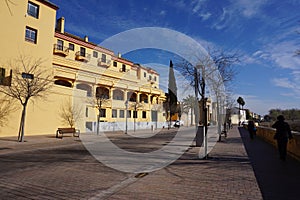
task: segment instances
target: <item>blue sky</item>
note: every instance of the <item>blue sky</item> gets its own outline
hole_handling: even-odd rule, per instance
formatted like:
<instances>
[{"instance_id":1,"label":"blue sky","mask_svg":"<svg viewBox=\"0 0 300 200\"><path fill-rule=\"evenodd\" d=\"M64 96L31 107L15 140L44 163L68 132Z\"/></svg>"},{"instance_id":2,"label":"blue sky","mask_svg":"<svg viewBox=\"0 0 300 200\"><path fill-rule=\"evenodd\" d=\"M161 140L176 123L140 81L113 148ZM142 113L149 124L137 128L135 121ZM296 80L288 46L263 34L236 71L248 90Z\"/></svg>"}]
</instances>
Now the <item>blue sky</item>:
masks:
<instances>
[{"instance_id":1,"label":"blue sky","mask_svg":"<svg viewBox=\"0 0 300 200\"><path fill-rule=\"evenodd\" d=\"M158 27L167 28L184 34L192 38L205 47L212 47L226 51L239 52L241 62L235 66L238 72L231 87L235 100L239 96L243 97L246 103L245 107L259 114L267 114L271 108L300 108L300 57L294 56L294 52L300 47L300 26L300 2L296 0L181 0L87 0L83 1L75 0L50 0L59 7L57 17L64 16L66 21L65 31L81 36L88 35L89 40L97 44L112 36L121 32L136 28L149 27ZM167 66L170 58L150 49L134 52L123 55L127 58L141 64L152 63L159 63Z\"/></svg>"}]
</instances>

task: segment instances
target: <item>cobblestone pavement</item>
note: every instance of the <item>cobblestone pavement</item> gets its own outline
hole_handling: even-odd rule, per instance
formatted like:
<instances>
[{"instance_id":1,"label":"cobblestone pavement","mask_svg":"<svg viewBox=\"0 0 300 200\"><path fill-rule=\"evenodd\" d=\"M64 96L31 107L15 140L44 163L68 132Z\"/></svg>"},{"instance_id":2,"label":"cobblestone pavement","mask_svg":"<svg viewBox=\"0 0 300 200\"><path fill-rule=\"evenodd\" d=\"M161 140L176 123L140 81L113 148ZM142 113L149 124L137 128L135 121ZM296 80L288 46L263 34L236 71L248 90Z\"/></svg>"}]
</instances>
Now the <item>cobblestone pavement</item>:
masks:
<instances>
[{"instance_id":1,"label":"cobblestone pavement","mask_svg":"<svg viewBox=\"0 0 300 200\"><path fill-rule=\"evenodd\" d=\"M256 138L253 142L249 140L246 130L235 128L230 130L227 139L223 138L222 142L218 142L211 152L208 160L200 160L198 156L199 147L190 148L179 160L160 170L139 175L121 172L107 167L94 159L84 147L78 138L68 137L57 139L52 136L38 136L26 137L27 142L21 143L15 142L15 138L0 138L0 199L136 199L256 199L280 199L296 199L300 194L291 190L299 186L299 163L291 158L285 163L279 162L275 148ZM165 144L174 136L176 132L172 129L163 131L151 139L147 139L142 142L138 139L119 133L110 134L111 141L123 148L143 153L148 146L147 151L154 150ZM285 177L282 167L289 169L286 176L293 176L292 181ZM283 174L272 182L275 173ZM281 179L288 182L275 187ZM282 198L281 192L285 193L290 198ZM297 185L289 188L290 184ZM269 160L264 159L271 156Z\"/></svg>"}]
</instances>

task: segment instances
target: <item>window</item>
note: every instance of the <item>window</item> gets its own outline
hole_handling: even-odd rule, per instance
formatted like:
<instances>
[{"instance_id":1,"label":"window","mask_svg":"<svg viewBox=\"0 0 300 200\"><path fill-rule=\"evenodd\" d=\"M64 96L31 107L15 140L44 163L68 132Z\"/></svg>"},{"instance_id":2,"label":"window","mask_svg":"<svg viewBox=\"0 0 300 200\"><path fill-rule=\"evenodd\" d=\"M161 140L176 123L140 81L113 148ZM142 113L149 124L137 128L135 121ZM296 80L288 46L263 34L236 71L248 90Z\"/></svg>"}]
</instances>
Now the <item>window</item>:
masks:
<instances>
[{"instance_id":1,"label":"window","mask_svg":"<svg viewBox=\"0 0 300 200\"><path fill-rule=\"evenodd\" d=\"M77 84L76 87L78 89L83 90L87 92L87 96L90 97L92 97L92 90L91 86L90 86L86 84Z\"/></svg>"},{"instance_id":2,"label":"window","mask_svg":"<svg viewBox=\"0 0 300 200\"><path fill-rule=\"evenodd\" d=\"M70 43L69 44L69 50L74 51L75 47L74 49L74 44Z\"/></svg>"},{"instance_id":3,"label":"window","mask_svg":"<svg viewBox=\"0 0 300 200\"><path fill-rule=\"evenodd\" d=\"M5 68L0 68L0 85L4 84L5 76Z\"/></svg>"},{"instance_id":4,"label":"window","mask_svg":"<svg viewBox=\"0 0 300 200\"><path fill-rule=\"evenodd\" d=\"M131 118L131 110L127 110L127 118Z\"/></svg>"},{"instance_id":5,"label":"window","mask_svg":"<svg viewBox=\"0 0 300 200\"><path fill-rule=\"evenodd\" d=\"M154 81L158 80L157 79L155 75L154 77Z\"/></svg>"},{"instance_id":6,"label":"window","mask_svg":"<svg viewBox=\"0 0 300 200\"><path fill-rule=\"evenodd\" d=\"M137 118L137 111L133 111L133 118Z\"/></svg>"},{"instance_id":7,"label":"window","mask_svg":"<svg viewBox=\"0 0 300 200\"><path fill-rule=\"evenodd\" d=\"M104 117L105 119L106 115L106 109L101 109L100 112L100 117Z\"/></svg>"},{"instance_id":8,"label":"window","mask_svg":"<svg viewBox=\"0 0 300 200\"><path fill-rule=\"evenodd\" d=\"M29 1L28 3L27 12L28 15L34 17L34 18L38 18L39 16L39 6Z\"/></svg>"},{"instance_id":9,"label":"window","mask_svg":"<svg viewBox=\"0 0 300 200\"><path fill-rule=\"evenodd\" d=\"M152 80L152 76L150 74L149 76L149 80Z\"/></svg>"},{"instance_id":10,"label":"window","mask_svg":"<svg viewBox=\"0 0 300 200\"><path fill-rule=\"evenodd\" d=\"M145 71L144 74L145 79L147 75Z\"/></svg>"},{"instance_id":11,"label":"window","mask_svg":"<svg viewBox=\"0 0 300 200\"><path fill-rule=\"evenodd\" d=\"M146 118L146 111L142 111L142 118Z\"/></svg>"},{"instance_id":12,"label":"window","mask_svg":"<svg viewBox=\"0 0 300 200\"><path fill-rule=\"evenodd\" d=\"M126 72L126 65L124 63L122 66L122 72Z\"/></svg>"},{"instance_id":13,"label":"window","mask_svg":"<svg viewBox=\"0 0 300 200\"><path fill-rule=\"evenodd\" d=\"M117 111L118 110L114 109L112 111L112 118L117 118Z\"/></svg>"},{"instance_id":14,"label":"window","mask_svg":"<svg viewBox=\"0 0 300 200\"><path fill-rule=\"evenodd\" d=\"M63 80L55 80L54 84L63 86L68 87L70 87L71 89L72 85L70 82Z\"/></svg>"},{"instance_id":15,"label":"window","mask_svg":"<svg viewBox=\"0 0 300 200\"><path fill-rule=\"evenodd\" d=\"M120 118L124 118L124 110L119 110L119 116Z\"/></svg>"},{"instance_id":16,"label":"window","mask_svg":"<svg viewBox=\"0 0 300 200\"><path fill-rule=\"evenodd\" d=\"M26 26L25 40L29 42L35 43L36 45L37 41L37 30Z\"/></svg>"},{"instance_id":17,"label":"window","mask_svg":"<svg viewBox=\"0 0 300 200\"><path fill-rule=\"evenodd\" d=\"M62 51L63 49L63 41L58 39L57 42L57 49Z\"/></svg>"},{"instance_id":18,"label":"window","mask_svg":"<svg viewBox=\"0 0 300 200\"><path fill-rule=\"evenodd\" d=\"M93 57L98 58L98 52L94 51L93 52Z\"/></svg>"},{"instance_id":19,"label":"window","mask_svg":"<svg viewBox=\"0 0 300 200\"><path fill-rule=\"evenodd\" d=\"M122 91L117 89L118 90L114 90L113 93L113 99L116 100L124 100L124 93Z\"/></svg>"},{"instance_id":20,"label":"window","mask_svg":"<svg viewBox=\"0 0 300 200\"><path fill-rule=\"evenodd\" d=\"M86 53L86 49L82 47L80 47L80 56L81 56L85 57Z\"/></svg>"},{"instance_id":21,"label":"window","mask_svg":"<svg viewBox=\"0 0 300 200\"><path fill-rule=\"evenodd\" d=\"M114 68L115 67L117 67L117 62L115 60L113 63Z\"/></svg>"},{"instance_id":22,"label":"window","mask_svg":"<svg viewBox=\"0 0 300 200\"><path fill-rule=\"evenodd\" d=\"M101 61L102 62L106 63L106 55L104 54L102 54Z\"/></svg>"},{"instance_id":23,"label":"window","mask_svg":"<svg viewBox=\"0 0 300 200\"><path fill-rule=\"evenodd\" d=\"M85 114L87 118L88 116L88 107L86 107L86 111Z\"/></svg>"}]
</instances>

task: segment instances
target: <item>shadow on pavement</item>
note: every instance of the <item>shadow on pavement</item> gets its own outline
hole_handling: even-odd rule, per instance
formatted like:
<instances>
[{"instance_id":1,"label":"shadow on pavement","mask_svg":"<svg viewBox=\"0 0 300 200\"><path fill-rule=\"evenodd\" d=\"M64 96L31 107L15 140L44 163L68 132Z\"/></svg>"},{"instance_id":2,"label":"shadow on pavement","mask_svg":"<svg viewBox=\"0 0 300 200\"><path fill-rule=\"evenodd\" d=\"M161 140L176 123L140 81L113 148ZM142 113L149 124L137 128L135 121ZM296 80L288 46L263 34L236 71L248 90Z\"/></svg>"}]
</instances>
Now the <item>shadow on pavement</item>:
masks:
<instances>
[{"instance_id":1,"label":"shadow on pavement","mask_svg":"<svg viewBox=\"0 0 300 200\"><path fill-rule=\"evenodd\" d=\"M289 156L285 162L280 160L278 154L277 150L275 147L256 136L252 141L250 138L248 131L240 126L239 131L242 139L253 168L257 180L264 199L267 200L293 200L300 199L300 162Z\"/></svg>"}]
</instances>

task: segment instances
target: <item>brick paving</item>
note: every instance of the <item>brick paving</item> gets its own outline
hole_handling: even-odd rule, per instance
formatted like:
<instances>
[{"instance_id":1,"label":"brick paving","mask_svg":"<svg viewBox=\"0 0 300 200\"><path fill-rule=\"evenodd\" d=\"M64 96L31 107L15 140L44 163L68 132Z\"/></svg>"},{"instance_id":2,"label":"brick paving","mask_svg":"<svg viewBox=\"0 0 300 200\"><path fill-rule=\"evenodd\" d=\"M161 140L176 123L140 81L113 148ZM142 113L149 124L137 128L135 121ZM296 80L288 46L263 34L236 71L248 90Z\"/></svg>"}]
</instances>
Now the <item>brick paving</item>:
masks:
<instances>
[{"instance_id":1,"label":"brick paving","mask_svg":"<svg viewBox=\"0 0 300 200\"><path fill-rule=\"evenodd\" d=\"M27 142L17 143L14 138L0 138L0 199L114 199L249 199L276 199L299 199L300 191L296 189L300 184L300 163L289 157L287 161L283 163L278 158L276 149L258 138L251 141L245 129L235 127L222 142L218 142L209 155L209 159L205 160L198 159L198 147L190 148L180 159L163 169L146 174L140 178L135 178L135 174L124 173L107 167L94 159L83 146L78 138L68 137L57 139L52 136L38 136L26 137ZM120 133L114 133L112 139L125 148L132 149L134 145L124 142L127 137ZM159 142L159 136L153 144L163 146L165 142ZM172 131L167 131L163 138L167 138L168 134L172 135Z\"/></svg>"},{"instance_id":2,"label":"brick paving","mask_svg":"<svg viewBox=\"0 0 300 200\"><path fill-rule=\"evenodd\" d=\"M113 194L109 199L195 199L254 199L256 200L263 199L248 156L245 149L241 138L237 129L231 130L228 138L223 142L218 143L212 151L208 160L198 160L197 155L196 148L191 149L172 165L158 171L151 173L140 180Z\"/></svg>"}]
</instances>

